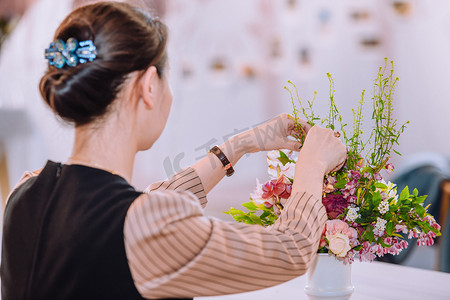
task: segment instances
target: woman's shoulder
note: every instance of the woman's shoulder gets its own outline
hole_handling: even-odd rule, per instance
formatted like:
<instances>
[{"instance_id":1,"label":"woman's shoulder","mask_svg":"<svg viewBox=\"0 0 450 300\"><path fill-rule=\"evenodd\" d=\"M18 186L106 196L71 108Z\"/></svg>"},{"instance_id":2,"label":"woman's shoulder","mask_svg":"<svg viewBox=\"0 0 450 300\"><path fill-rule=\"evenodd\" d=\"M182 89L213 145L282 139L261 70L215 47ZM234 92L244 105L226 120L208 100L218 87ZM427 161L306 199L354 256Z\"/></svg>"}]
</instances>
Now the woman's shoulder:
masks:
<instances>
[{"instance_id":1,"label":"woman's shoulder","mask_svg":"<svg viewBox=\"0 0 450 300\"><path fill-rule=\"evenodd\" d=\"M11 191L6 200L5 204L6 204L13 193L20 187L28 181L33 178L38 176L42 171L42 168L34 171L25 171L21 178L20 178L18 182Z\"/></svg>"}]
</instances>

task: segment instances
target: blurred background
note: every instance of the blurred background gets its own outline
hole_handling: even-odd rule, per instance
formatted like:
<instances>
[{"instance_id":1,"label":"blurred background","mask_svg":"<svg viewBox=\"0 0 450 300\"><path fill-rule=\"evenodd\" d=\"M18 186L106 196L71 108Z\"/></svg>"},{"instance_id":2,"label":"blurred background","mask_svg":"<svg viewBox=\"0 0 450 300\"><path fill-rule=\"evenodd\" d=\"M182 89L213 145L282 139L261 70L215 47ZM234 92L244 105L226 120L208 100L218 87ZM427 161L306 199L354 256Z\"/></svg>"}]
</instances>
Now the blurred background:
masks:
<instances>
[{"instance_id":1,"label":"blurred background","mask_svg":"<svg viewBox=\"0 0 450 300\"><path fill-rule=\"evenodd\" d=\"M138 154L132 183L139 189L143 189L152 182L163 179L196 162L215 144L220 144L235 134L252 127L281 113L292 111L289 94L284 88L288 80L295 82L302 100L311 100L317 90L316 111L323 116L328 108L329 81L325 73L330 72L335 79L336 101L347 123L352 124L351 109L355 107L362 91L366 90L365 131L371 131L370 113L373 83L379 67L384 65L384 57L394 61L399 82L395 94L395 117L400 124L410 121L397 149L403 155L391 158L398 170L389 178L399 184L418 187L422 194L428 194L434 214L442 225L446 219L450 192L445 192L449 176L450 138L450 2L445 0L317 0L313 1L301 0L227 0L146 0L132 2L151 10L167 24L170 30L169 55L174 102L168 124L162 136L152 149ZM56 119L40 98L37 85L47 66L44 54L58 25L74 7L96 1L70 0L0 0L0 188L3 201L24 171L42 168L47 159L64 162L71 153L73 129ZM239 207L254 189L256 177L263 181L268 180L265 152L244 157L235 168L235 175L222 181L209 196L208 215L229 220L222 212L231 206ZM439 241L439 246L424 250L414 249L396 262L423 268L450 271L448 238Z\"/></svg>"}]
</instances>

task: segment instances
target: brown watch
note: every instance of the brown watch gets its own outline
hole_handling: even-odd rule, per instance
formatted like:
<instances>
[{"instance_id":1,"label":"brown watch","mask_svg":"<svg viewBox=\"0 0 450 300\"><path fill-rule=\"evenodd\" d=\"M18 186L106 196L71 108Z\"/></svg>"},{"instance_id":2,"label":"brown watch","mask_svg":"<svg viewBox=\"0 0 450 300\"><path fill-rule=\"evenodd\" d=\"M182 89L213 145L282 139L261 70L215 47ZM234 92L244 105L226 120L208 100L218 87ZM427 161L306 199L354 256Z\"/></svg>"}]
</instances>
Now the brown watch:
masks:
<instances>
[{"instance_id":1,"label":"brown watch","mask_svg":"<svg viewBox=\"0 0 450 300\"><path fill-rule=\"evenodd\" d=\"M223 167L226 171L226 175L229 177L233 175L234 174L234 170L231 163L219 147L216 145L209 150L209 152L215 154L223 164Z\"/></svg>"}]
</instances>

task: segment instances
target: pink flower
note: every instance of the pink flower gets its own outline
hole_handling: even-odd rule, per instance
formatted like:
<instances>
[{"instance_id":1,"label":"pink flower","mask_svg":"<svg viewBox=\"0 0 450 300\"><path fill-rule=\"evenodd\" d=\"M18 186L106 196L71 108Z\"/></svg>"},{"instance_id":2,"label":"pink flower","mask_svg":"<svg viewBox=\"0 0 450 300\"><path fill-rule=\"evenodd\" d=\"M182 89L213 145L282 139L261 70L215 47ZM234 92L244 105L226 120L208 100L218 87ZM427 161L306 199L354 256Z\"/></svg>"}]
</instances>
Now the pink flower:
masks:
<instances>
[{"instance_id":1,"label":"pink flower","mask_svg":"<svg viewBox=\"0 0 450 300\"><path fill-rule=\"evenodd\" d=\"M407 226L403 224L397 224L395 227L396 232L401 232L405 234L409 233L408 232Z\"/></svg>"},{"instance_id":2,"label":"pink flower","mask_svg":"<svg viewBox=\"0 0 450 300\"><path fill-rule=\"evenodd\" d=\"M326 223L326 235L333 235L337 233L340 233L347 232L349 225L345 222L341 220L328 220Z\"/></svg>"},{"instance_id":3,"label":"pink flower","mask_svg":"<svg viewBox=\"0 0 450 300\"><path fill-rule=\"evenodd\" d=\"M351 178L356 179L354 180L359 180L361 178L361 174L358 172L353 170L349 170L351 171L348 173L348 177Z\"/></svg>"},{"instance_id":4,"label":"pink flower","mask_svg":"<svg viewBox=\"0 0 450 300\"><path fill-rule=\"evenodd\" d=\"M359 186L359 184L358 180L354 179L350 180L352 181L347 182L344 188L344 189L348 191L345 196L348 197L350 195L354 195L357 187Z\"/></svg>"},{"instance_id":5,"label":"pink flower","mask_svg":"<svg viewBox=\"0 0 450 300\"><path fill-rule=\"evenodd\" d=\"M326 223L326 230L325 234L328 241L328 247L330 251L339 257L345 257L350 249L351 251L351 245L354 244L357 239L357 233L355 229L350 227L346 222L339 220L328 220Z\"/></svg>"},{"instance_id":6,"label":"pink flower","mask_svg":"<svg viewBox=\"0 0 450 300\"><path fill-rule=\"evenodd\" d=\"M281 198L285 199L289 198L290 194L291 194L292 184L288 183L290 184L285 183L285 177L281 175L278 179L274 179L265 183L262 187L263 195L262 193L262 198L264 199L268 199L274 196L277 196Z\"/></svg>"},{"instance_id":7,"label":"pink flower","mask_svg":"<svg viewBox=\"0 0 450 300\"><path fill-rule=\"evenodd\" d=\"M353 261L354 263L355 251L351 250L350 249L347 253L347 254L343 259L344 266L345 265L347 265L352 263Z\"/></svg>"},{"instance_id":8,"label":"pink flower","mask_svg":"<svg viewBox=\"0 0 450 300\"><path fill-rule=\"evenodd\" d=\"M385 167L386 169L387 170L393 172L395 168L394 167L392 163L388 163L388 165L387 163Z\"/></svg>"},{"instance_id":9,"label":"pink flower","mask_svg":"<svg viewBox=\"0 0 450 300\"><path fill-rule=\"evenodd\" d=\"M287 199L290 197L292 189L292 184L286 184L285 187L284 191L279 195L280 198Z\"/></svg>"},{"instance_id":10,"label":"pink flower","mask_svg":"<svg viewBox=\"0 0 450 300\"><path fill-rule=\"evenodd\" d=\"M347 199L348 203L352 203L355 204L357 199L357 196L353 195L351 197L350 195Z\"/></svg>"},{"instance_id":11,"label":"pink flower","mask_svg":"<svg viewBox=\"0 0 450 300\"><path fill-rule=\"evenodd\" d=\"M324 180L323 187L323 192L326 193L330 193L335 191L335 190L334 186L337 181L335 177L333 176L326 176L328 177Z\"/></svg>"},{"instance_id":12,"label":"pink flower","mask_svg":"<svg viewBox=\"0 0 450 300\"><path fill-rule=\"evenodd\" d=\"M344 198L342 195L329 194L322 198L322 202L325 207L327 211L327 213L330 219L336 219L337 217L345 212L345 208L347 208L349 204L348 203Z\"/></svg>"},{"instance_id":13,"label":"pink flower","mask_svg":"<svg viewBox=\"0 0 450 300\"><path fill-rule=\"evenodd\" d=\"M327 180L330 184L334 185L337 181L337 180L335 176L327 176Z\"/></svg>"},{"instance_id":14,"label":"pink flower","mask_svg":"<svg viewBox=\"0 0 450 300\"><path fill-rule=\"evenodd\" d=\"M361 262L367 261L372 262L376 257L376 256L373 252L374 249L372 248L370 243L367 241L366 241L361 245L363 246L361 250L359 251L360 259Z\"/></svg>"},{"instance_id":15,"label":"pink flower","mask_svg":"<svg viewBox=\"0 0 450 300\"><path fill-rule=\"evenodd\" d=\"M331 236L340 233L344 234L348 237L350 242L352 243L356 242L358 236L358 232L353 228L351 227L345 222L341 220L336 219L334 220L329 220L326 222L325 233L327 236Z\"/></svg>"},{"instance_id":16,"label":"pink flower","mask_svg":"<svg viewBox=\"0 0 450 300\"><path fill-rule=\"evenodd\" d=\"M437 223L433 223L431 226L435 229L440 230L441 228L441 226Z\"/></svg>"},{"instance_id":17,"label":"pink flower","mask_svg":"<svg viewBox=\"0 0 450 300\"><path fill-rule=\"evenodd\" d=\"M380 257L384 256L384 248L380 245L376 244L371 247L371 252L372 250L374 254L375 253L378 257Z\"/></svg>"},{"instance_id":18,"label":"pink flower","mask_svg":"<svg viewBox=\"0 0 450 300\"><path fill-rule=\"evenodd\" d=\"M434 243L434 239L436 236L436 234L434 232L430 231L427 233L421 232L417 240L417 245L420 246L432 246Z\"/></svg>"},{"instance_id":19,"label":"pink flower","mask_svg":"<svg viewBox=\"0 0 450 300\"><path fill-rule=\"evenodd\" d=\"M373 175L373 179L377 181L383 180L382 179L382 177L380 173L374 173Z\"/></svg>"},{"instance_id":20,"label":"pink flower","mask_svg":"<svg viewBox=\"0 0 450 300\"><path fill-rule=\"evenodd\" d=\"M410 230L408 235L408 239L414 238L418 238L419 237L418 233L415 229L411 229L413 230Z\"/></svg>"},{"instance_id":21,"label":"pink flower","mask_svg":"<svg viewBox=\"0 0 450 300\"><path fill-rule=\"evenodd\" d=\"M441 226L435 221L434 217L430 215L426 215L423 219L424 222L428 222L429 225L434 228L440 230L441 228Z\"/></svg>"}]
</instances>

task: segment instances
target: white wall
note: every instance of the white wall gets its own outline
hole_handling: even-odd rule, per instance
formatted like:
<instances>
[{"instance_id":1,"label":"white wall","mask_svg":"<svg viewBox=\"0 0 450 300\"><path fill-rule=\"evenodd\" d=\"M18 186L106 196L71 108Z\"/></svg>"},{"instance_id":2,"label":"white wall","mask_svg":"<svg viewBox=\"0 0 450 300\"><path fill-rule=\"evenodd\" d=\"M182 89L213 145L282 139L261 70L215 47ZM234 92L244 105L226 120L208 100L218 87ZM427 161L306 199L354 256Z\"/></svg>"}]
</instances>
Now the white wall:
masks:
<instances>
[{"instance_id":1,"label":"white wall","mask_svg":"<svg viewBox=\"0 0 450 300\"><path fill-rule=\"evenodd\" d=\"M371 94L372 82L385 56L394 59L399 80L396 96L396 115L400 123L410 119L411 124L402 138L399 149L404 156L395 160L399 166L408 156L427 150L449 155L449 96L450 37L449 32L450 2L443 0L404 1L410 4L410 13L403 15L396 13L392 1L384 0L357 1L353 0L329 1L211 0L169 0L166 19L170 29L170 45L171 80L175 96L172 112L166 129L161 138L150 151L138 154L133 182L139 189L170 174L175 159L184 153L179 167L187 167L207 152L201 146L214 139L221 143L226 135L255 125L282 112L290 111L289 96L283 88L288 79L296 83L303 99L311 98L314 90L318 90L317 111L326 112L328 88L327 72L333 73L336 83L336 97L341 110L351 124L350 108L356 104L362 89L366 89L369 101ZM11 182L16 182L25 169L34 169L42 166L47 158L62 161L70 154L72 132L57 123L39 98L37 87L39 78L45 68L43 50L51 40L52 32L65 13L51 13L54 18L44 17L43 9L28 12L28 24L20 24L0 56L0 108L26 109L32 123L32 135L10 139L7 145L11 169ZM237 206L248 199L248 193L252 191L256 176L264 181L266 167L263 153L243 158L236 167L236 175L225 179L211 195L209 213L222 217L221 211L232 205ZM364 39L376 39L381 43L374 47L361 46ZM210 67L219 58L225 67L222 72ZM250 68L256 75L252 78L245 75ZM25 41L33 41L31 48L24 48ZM52 24L46 26L38 26L43 19ZM355 14L364 16L357 21L353 18ZM14 57L20 62L12 63L10 57ZM68 11L67 6L59 11ZM41 0L41 4L52 0ZM2 126L1 131L9 130Z\"/></svg>"}]
</instances>

